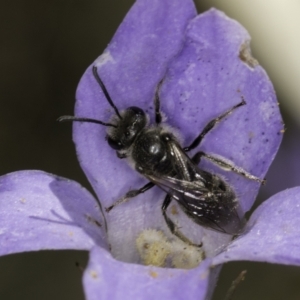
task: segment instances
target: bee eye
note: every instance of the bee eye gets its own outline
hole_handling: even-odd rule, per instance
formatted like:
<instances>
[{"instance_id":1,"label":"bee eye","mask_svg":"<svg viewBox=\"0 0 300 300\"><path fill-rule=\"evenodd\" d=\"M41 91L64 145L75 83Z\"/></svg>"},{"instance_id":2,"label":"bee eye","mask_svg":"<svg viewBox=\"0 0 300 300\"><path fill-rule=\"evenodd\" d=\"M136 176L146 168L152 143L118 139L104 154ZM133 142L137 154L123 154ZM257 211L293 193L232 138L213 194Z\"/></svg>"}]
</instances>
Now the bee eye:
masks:
<instances>
[{"instance_id":1,"label":"bee eye","mask_svg":"<svg viewBox=\"0 0 300 300\"><path fill-rule=\"evenodd\" d=\"M134 114L138 116L138 115L142 115L143 117L145 114L144 112L141 108L133 106L131 107L129 107L128 110L132 110L130 111L134 112Z\"/></svg>"},{"instance_id":2,"label":"bee eye","mask_svg":"<svg viewBox=\"0 0 300 300\"><path fill-rule=\"evenodd\" d=\"M115 150L120 150L124 147L123 145L120 141L116 141L114 140L108 136L107 139L107 141L110 147Z\"/></svg>"},{"instance_id":3,"label":"bee eye","mask_svg":"<svg viewBox=\"0 0 300 300\"><path fill-rule=\"evenodd\" d=\"M223 182L219 182L219 186L218 184L219 189L223 190L221 191L226 191L226 187L224 183Z\"/></svg>"}]
</instances>

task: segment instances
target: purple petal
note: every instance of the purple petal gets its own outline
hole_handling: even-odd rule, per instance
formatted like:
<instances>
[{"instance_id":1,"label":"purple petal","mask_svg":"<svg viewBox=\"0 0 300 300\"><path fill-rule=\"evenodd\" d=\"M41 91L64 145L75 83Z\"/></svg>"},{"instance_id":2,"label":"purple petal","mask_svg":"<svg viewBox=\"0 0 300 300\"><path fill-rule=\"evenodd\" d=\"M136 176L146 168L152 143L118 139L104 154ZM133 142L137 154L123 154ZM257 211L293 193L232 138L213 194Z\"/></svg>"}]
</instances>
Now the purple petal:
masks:
<instances>
[{"instance_id":1,"label":"purple petal","mask_svg":"<svg viewBox=\"0 0 300 300\"><path fill-rule=\"evenodd\" d=\"M300 127L296 123L291 120L286 120L289 122L285 125L288 129L284 136L284 140L279 150L275 161L271 166L267 176L267 180L272 184L267 184L262 190L262 198L266 199L279 192L288 188L294 187L299 185L300 181L300 162L299 158L300 148Z\"/></svg>"},{"instance_id":2,"label":"purple petal","mask_svg":"<svg viewBox=\"0 0 300 300\"><path fill-rule=\"evenodd\" d=\"M188 27L185 45L180 55L170 66L161 95L163 111L167 114L169 123L178 129L183 134L185 146L189 145L209 121L217 117L233 106L241 102L242 96L248 104L235 110L231 115L221 122L208 134L200 147L203 152L215 154L230 160L237 166L263 179L277 151L282 138L281 130L283 126L273 86L264 70L250 56L246 62L244 56L250 51L247 47L250 37L245 29L238 23L219 11L212 9L193 20ZM207 169L223 175L235 189L244 212L250 209L256 197L259 188L259 184L234 173L223 171L203 160L202 166Z\"/></svg>"},{"instance_id":3,"label":"purple petal","mask_svg":"<svg viewBox=\"0 0 300 300\"><path fill-rule=\"evenodd\" d=\"M168 269L153 267L151 266L147 267L134 264L124 263L117 261L106 251L98 247L94 247L90 253L90 260L87 268L85 271L83 281L86 297L88 300L109 299L120 299L124 300L129 299L189 299L205 299L206 292L208 287L209 277L209 272L210 260L206 260L198 267L192 270Z\"/></svg>"},{"instance_id":4,"label":"purple petal","mask_svg":"<svg viewBox=\"0 0 300 300\"><path fill-rule=\"evenodd\" d=\"M167 115L169 124L180 130L186 146L196 137L207 123L245 98L247 105L239 108L207 135L200 150L219 155L259 177L263 178L280 144L282 124L273 87L264 70L249 57L246 50L250 38L245 29L222 13L215 10L211 10L190 22L184 43L185 26L194 14L193 5L188 1L178 10L179 1L151 2L151 7L146 6L148 2L139 1L132 9L123 23L106 51L95 63L98 67L98 71L118 108L123 109L132 105L141 107L153 117L153 97L157 83L163 76L168 63L169 67L162 89L161 96L162 111ZM147 182L124 162L118 159L114 151L110 149L105 140L105 128L96 124L74 124L74 136L81 165L104 206L110 205L131 189L143 186ZM136 250L133 246L138 235L143 230L149 228L159 229L169 234L161 213L161 205L165 195L156 187L128 203L114 209L108 216L108 231L114 257L130 262L138 261ZM83 77L78 88L76 107L76 115L94 118L107 122L114 113L105 99L89 68ZM206 256L212 256L226 245L230 237L202 229L191 221L179 209L177 221L184 232L195 242L204 241ZM203 160L202 167L223 175L235 189L244 211L250 209L260 185L232 172L225 172ZM177 47L170 48L171 41L177 41ZM168 11L167 15L162 15L161 11ZM180 48L181 52L174 58Z\"/></svg>"},{"instance_id":5,"label":"purple petal","mask_svg":"<svg viewBox=\"0 0 300 300\"><path fill-rule=\"evenodd\" d=\"M103 229L103 223L99 207L94 199L88 191L81 187L78 183L56 176L39 171L20 171L0 177L0 255L26 251L53 249L71 249L86 250L90 249L95 245L100 245L105 248L105 237Z\"/></svg>"},{"instance_id":6,"label":"purple petal","mask_svg":"<svg viewBox=\"0 0 300 300\"><path fill-rule=\"evenodd\" d=\"M231 245L227 248L227 251L220 254L214 259L213 263L218 264L235 260L249 260L292 265L296 265L300 266L300 228L299 224L300 206L300 187L289 189L277 194L266 201L258 207L251 217L247 225L245 233L237 239L233 241Z\"/></svg>"},{"instance_id":7,"label":"purple petal","mask_svg":"<svg viewBox=\"0 0 300 300\"><path fill-rule=\"evenodd\" d=\"M192 0L155 0L151 1L145 0L138 0L125 18L105 52L94 62L98 67L98 72L117 107L121 110L131 106L138 106L146 110L153 106L153 99L156 86L165 73L168 63L181 49L183 42L185 29L189 20L197 14ZM141 181L138 175L124 162L117 158L115 152L108 145L105 140L105 128L96 124L88 124L74 124L74 139L81 165L90 182L104 205L107 206L120 197L130 186L139 186ZM113 112L91 72L90 66L82 78L77 91L76 115L108 121Z\"/></svg>"}]
</instances>

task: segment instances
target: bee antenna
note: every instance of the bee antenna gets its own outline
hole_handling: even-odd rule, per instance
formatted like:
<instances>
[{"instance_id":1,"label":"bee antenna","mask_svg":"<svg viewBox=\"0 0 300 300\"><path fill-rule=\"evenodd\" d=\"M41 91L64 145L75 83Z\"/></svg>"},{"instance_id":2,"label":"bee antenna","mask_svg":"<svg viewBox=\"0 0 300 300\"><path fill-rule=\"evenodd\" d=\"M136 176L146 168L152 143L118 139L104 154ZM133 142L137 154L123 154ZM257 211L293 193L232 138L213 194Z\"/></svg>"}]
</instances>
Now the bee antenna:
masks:
<instances>
[{"instance_id":1,"label":"bee antenna","mask_svg":"<svg viewBox=\"0 0 300 300\"><path fill-rule=\"evenodd\" d=\"M95 66L93 66L92 70L95 78L102 90L107 100L111 106L115 111L117 115L121 120L122 118L117 108L113 102L104 84L97 71L97 67Z\"/></svg>"},{"instance_id":2,"label":"bee antenna","mask_svg":"<svg viewBox=\"0 0 300 300\"><path fill-rule=\"evenodd\" d=\"M68 121L77 122L85 122L94 123L106 126L117 128L117 126L113 124L109 123L101 122L103 121L87 118L83 117L67 116L62 116L58 118L57 121L62 122Z\"/></svg>"}]
</instances>

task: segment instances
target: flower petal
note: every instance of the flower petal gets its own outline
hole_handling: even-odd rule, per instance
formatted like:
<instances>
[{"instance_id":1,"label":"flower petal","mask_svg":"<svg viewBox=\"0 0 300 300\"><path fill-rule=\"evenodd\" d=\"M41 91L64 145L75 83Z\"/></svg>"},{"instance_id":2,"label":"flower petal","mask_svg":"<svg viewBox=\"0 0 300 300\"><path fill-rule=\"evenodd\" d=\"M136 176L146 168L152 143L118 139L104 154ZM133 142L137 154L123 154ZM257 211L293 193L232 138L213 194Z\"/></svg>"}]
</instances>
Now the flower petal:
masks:
<instances>
[{"instance_id":1,"label":"flower petal","mask_svg":"<svg viewBox=\"0 0 300 300\"><path fill-rule=\"evenodd\" d=\"M168 117L168 122L182 132L184 139L184 146L188 146L202 130L206 124L240 102L244 98L247 104L237 109L229 116L218 124L205 138L200 148L203 152L215 154L230 160L237 166L263 179L277 151L282 138L282 121L273 87L266 73L251 56L248 47L250 37L245 29L237 22L229 18L223 13L212 8L207 12L200 15L191 22L187 30L186 39L182 52L170 66L161 94L162 108ZM250 209L256 197L259 188L259 184L234 173L222 170L203 160L201 166L224 176L235 189L244 212Z\"/></svg>"},{"instance_id":2,"label":"flower petal","mask_svg":"<svg viewBox=\"0 0 300 300\"><path fill-rule=\"evenodd\" d=\"M300 162L299 158L300 148L300 127L296 124L295 120L288 119L286 118L287 123L285 125L288 129L284 135L284 141L281 145L275 160L271 166L269 170L267 175L267 179L270 184L268 184L262 188L261 198L267 199L273 195L288 188L294 187L299 185L300 181Z\"/></svg>"},{"instance_id":3,"label":"flower petal","mask_svg":"<svg viewBox=\"0 0 300 300\"><path fill-rule=\"evenodd\" d=\"M232 242L226 251L214 258L213 263L218 264L235 260L246 260L295 265L300 266L300 228L299 224L300 206L300 187L289 189L277 194L266 201L258 207L251 217L248 223L244 234Z\"/></svg>"},{"instance_id":4,"label":"flower petal","mask_svg":"<svg viewBox=\"0 0 300 300\"><path fill-rule=\"evenodd\" d=\"M280 144L282 124L273 87L265 72L251 57L247 47L250 37L243 27L217 10L211 10L190 22L185 37L185 28L188 22L194 15L194 8L190 1L185 1L185 5L178 1L154 1L148 7L148 2L138 1L120 27L106 51L95 63L98 67L98 71L119 110L134 105L141 107L153 117L153 97L157 83L169 67L161 92L161 106L168 119L168 123L177 128L182 134L186 147L196 137L208 122L245 98L247 105L239 108L230 116L209 133L203 142L201 150L220 155L255 175L263 178ZM128 190L142 187L146 182L124 162L119 160L105 141L105 128L96 124L74 124L74 138L81 165L104 206L108 206L125 194ZM169 233L162 216L160 207L165 194L154 187L153 189L110 213L108 217L110 242L114 256L125 261L137 261L134 245L139 232L148 228L155 228ZM90 67L82 78L77 92L76 115L108 121L113 112L107 112L109 106L94 78ZM244 211L250 208L257 194L259 184L232 172L225 172L203 160L200 167L223 175L234 188ZM175 220L184 225L183 232L188 232L193 241L204 241L206 254L211 257L228 242L229 237L203 230L192 222L189 226L182 215ZM171 41L177 40L177 47L170 48ZM166 15L161 13L168 10Z\"/></svg>"},{"instance_id":5,"label":"flower petal","mask_svg":"<svg viewBox=\"0 0 300 300\"><path fill-rule=\"evenodd\" d=\"M167 269L149 266L147 267L139 265L120 262L116 260L106 251L98 247L94 247L90 253L90 260L87 268L84 273L83 282L87 300L112 299L116 300L120 299L124 300L129 299L195 299L205 299L206 292L208 287L210 259L202 262L200 266L191 270Z\"/></svg>"},{"instance_id":6,"label":"flower petal","mask_svg":"<svg viewBox=\"0 0 300 300\"><path fill-rule=\"evenodd\" d=\"M192 0L138 0L133 6L123 21L105 52L92 64L98 66L98 72L118 109L122 110L130 106L138 106L147 111L153 109L153 100L156 86L165 73L169 61L178 53L182 46L185 31L188 21L197 14ZM128 190L129 186L139 186L141 182L139 175L135 172L124 162L117 158L115 152L110 148L105 139L106 127L95 124L84 123L80 124L76 123L74 127L74 137L81 166L102 203L107 206L123 195ZM108 121L114 113L111 108L92 74L90 66L80 81L77 92L76 115Z\"/></svg>"},{"instance_id":7,"label":"flower petal","mask_svg":"<svg viewBox=\"0 0 300 300\"><path fill-rule=\"evenodd\" d=\"M105 237L103 227L104 225L99 207L95 200L88 191L81 187L78 183L56 176L39 171L20 171L0 177L0 255L26 251L53 249L69 249L88 250L95 245L100 245L105 248Z\"/></svg>"}]
</instances>

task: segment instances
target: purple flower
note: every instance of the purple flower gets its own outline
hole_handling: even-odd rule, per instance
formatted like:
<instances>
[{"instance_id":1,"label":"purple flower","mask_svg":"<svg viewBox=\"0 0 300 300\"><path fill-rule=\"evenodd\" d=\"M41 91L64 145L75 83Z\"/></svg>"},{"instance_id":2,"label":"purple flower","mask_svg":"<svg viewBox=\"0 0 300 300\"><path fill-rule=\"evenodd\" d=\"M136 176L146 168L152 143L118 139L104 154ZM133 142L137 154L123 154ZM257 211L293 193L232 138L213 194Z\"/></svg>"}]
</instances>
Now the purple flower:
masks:
<instances>
[{"instance_id":1,"label":"purple flower","mask_svg":"<svg viewBox=\"0 0 300 300\"><path fill-rule=\"evenodd\" d=\"M39 171L21 171L0 177L0 251L2 255L19 252L49 249L82 249L90 251L90 260L83 278L86 299L151 299L159 297L165 299L209 299L220 267L211 271L211 266L234 260L249 260L296 265L300 265L300 230L297 222L300 211L300 187L287 190L272 197L261 205L250 218L243 233L232 242L230 236L201 227L188 219L180 209L175 206L170 207L169 214L190 238L203 243L201 250L182 245L169 231L160 212L165 193L156 187L107 213L102 208L110 205L131 189L143 186L147 181L116 156L105 140L105 126L87 123L75 123L74 128L74 139L80 163L100 201L96 201L90 193L75 182ZM208 122L241 101L242 96L248 104L235 111L206 136L201 146L201 150L224 157L256 176L263 179L280 145L283 127L273 87L264 71L250 54L248 33L236 22L214 9L197 17L192 0L138 0L128 14L104 53L92 65L96 65L99 73L116 105L120 110L133 105L143 108L153 121L153 100L156 87L159 81L164 78L160 96L162 110L167 117L167 122L181 133L183 145L188 145ZM89 66L78 87L75 115L107 121L113 113L95 79ZM250 209L258 192L259 184L234 173L224 171L204 160L199 165L204 169L222 175L235 190L244 213ZM149 263L159 265L171 265L178 268L163 268L142 265ZM179 267L192 267L189 271Z\"/></svg>"}]
</instances>

